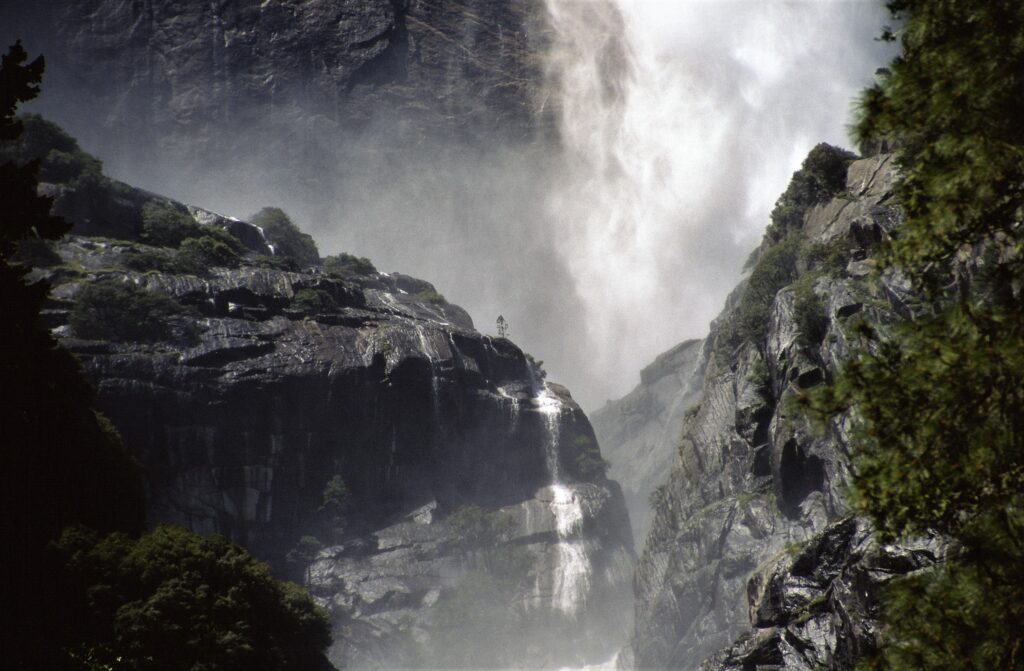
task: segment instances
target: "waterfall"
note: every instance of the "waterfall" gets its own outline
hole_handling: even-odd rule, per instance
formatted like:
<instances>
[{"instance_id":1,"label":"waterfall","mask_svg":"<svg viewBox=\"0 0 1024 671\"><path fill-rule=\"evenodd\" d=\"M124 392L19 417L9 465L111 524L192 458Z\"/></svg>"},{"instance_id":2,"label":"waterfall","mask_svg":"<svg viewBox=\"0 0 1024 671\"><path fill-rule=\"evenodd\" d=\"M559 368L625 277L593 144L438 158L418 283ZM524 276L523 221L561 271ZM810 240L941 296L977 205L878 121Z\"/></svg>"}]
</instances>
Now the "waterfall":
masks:
<instances>
[{"instance_id":1,"label":"waterfall","mask_svg":"<svg viewBox=\"0 0 1024 671\"><path fill-rule=\"evenodd\" d=\"M579 536L582 530L583 510L573 488L563 482L559 455L562 407L561 402L545 383L535 398L538 409L543 417L546 430L546 461L552 482L550 486L551 498L549 508L555 520L555 528L558 540L555 546L556 561L552 577L552 608L574 617L581 609L590 586L591 564L583 539Z\"/></svg>"},{"instance_id":2,"label":"waterfall","mask_svg":"<svg viewBox=\"0 0 1024 671\"><path fill-rule=\"evenodd\" d=\"M429 340L424 327L418 324L414 326L418 336L421 349L430 366L431 372L432 402L435 422L440 431L441 424L440 419L441 415L440 402L440 381L437 369L437 355Z\"/></svg>"}]
</instances>

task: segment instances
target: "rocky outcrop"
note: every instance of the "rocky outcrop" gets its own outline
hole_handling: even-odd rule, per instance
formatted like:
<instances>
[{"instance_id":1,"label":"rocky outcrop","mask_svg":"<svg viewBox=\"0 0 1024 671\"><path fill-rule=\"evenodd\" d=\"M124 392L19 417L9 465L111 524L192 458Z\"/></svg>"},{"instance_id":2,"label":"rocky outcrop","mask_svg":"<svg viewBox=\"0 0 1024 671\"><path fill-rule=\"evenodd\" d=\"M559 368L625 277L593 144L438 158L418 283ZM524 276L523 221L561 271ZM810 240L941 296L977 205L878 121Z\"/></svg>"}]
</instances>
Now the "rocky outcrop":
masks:
<instances>
[{"instance_id":1,"label":"rocky outcrop","mask_svg":"<svg viewBox=\"0 0 1024 671\"><path fill-rule=\"evenodd\" d=\"M667 486L660 494L655 518L636 572L636 629L624 663L639 668L698 669L707 658L706 668L850 668L858 653L876 644L872 615L878 587L888 574L911 571L935 559L936 548L878 548L862 522L849 519L844 490L850 479L850 417L836 417L823 429L814 429L791 401L831 377L850 355L861 319L879 330L916 309L905 282L890 271L875 282L867 281L872 250L898 224L899 212L891 200L893 169L889 155L856 160L849 167L844 191L805 212L794 258L801 279L775 293L762 339L744 341L733 351L727 345L747 284L741 284L712 328L704 352L703 392L694 413L686 419ZM764 253L772 242L763 243L761 261L784 258Z\"/></svg>"},{"instance_id":2,"label":"rocky outcrop","mask_svg":"<svg viewBox=\"0 0 1024 671\"><path fill-rule=\"evenodd\" d=\"M704 341L688 340L659 355L652 364L641 370L641 383L622 399L608 402L590 416L602 452L612 465L608 474L622 486L634 533L637 547L642 547L653 518L654 501L652 497L658 487L666 483L686 414L693 408L700 396L706 358L702 351Z\"/></svg>"},{"instance_id":3,"label":"rocky outcrop","mask_svg":"<svg viewBox=\"0 0 1024 671\"><path fill-rule=\"evenodd\" d=\"M753 630L744 634L729 647L716 653L700 666L703 671L742 671L753 668L772 668L806 671L821 669L853 669L861 661L878 651L879 592L893 578L933 566L944 553L944 545L936 539L924 539L899 545L880 545L864 520L848 517L828 527L805 544L792 546L781 556L767 561L748 582L747 602Z\"/></svg>"},{"instance_id":4,"label":"rocky outcrop","mask_svg":"<svg viewBox=\"0 0 1024 671\"><path fill-rule=\"evenodd\" d=\"M221 533L283 570L302 577L303 567L283 561L302 536L315 535L326 548L305 574L314 593L331 610L335 625L334 662L379 668L401 641L420 641L437 627L433 611L456 591L465 576L479 574L478 548L468 546L448 518L468 507L509 523L501 527L500 552L522 557L516 607L535 613L555 642L521 653L537 667L605 659L623 630L633 556L630 526L619 487L605 477L593 429L566 389L549 382L511 341L478 334L467 312L445 300L429 283L405 275L370 272L338 276L313 268L298 273L275 266L272 257L250 254L235 268L213 267L203 274L131 270L129 260L155 255L167 258L182 253L133 242L74 236L56 245L57 256L35 273L55 285L44 318L78 358L98 391L98 401L145 470L149 523L173 522L204 534ZM152 341L82 338L72 317L85 290L96 283L133 286L138 293L168 295L186 310L163 336ZM328 484L338 476L344 482L351 504L339 521L324 505ZM232 222L192 207L197 224L232 229Z\"/></svg>"}]
</instances>

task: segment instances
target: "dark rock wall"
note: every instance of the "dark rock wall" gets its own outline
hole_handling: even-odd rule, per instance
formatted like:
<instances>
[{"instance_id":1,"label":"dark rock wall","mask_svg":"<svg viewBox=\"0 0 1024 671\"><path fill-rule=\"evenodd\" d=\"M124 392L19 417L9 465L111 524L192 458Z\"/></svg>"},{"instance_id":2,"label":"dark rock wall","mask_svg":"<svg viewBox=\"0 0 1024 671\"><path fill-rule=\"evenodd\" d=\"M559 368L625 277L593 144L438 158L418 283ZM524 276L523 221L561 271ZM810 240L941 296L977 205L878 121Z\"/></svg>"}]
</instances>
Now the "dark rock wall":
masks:
<instances>
[{"instance_id":1,"label":"dark rock wall","mask_svg":"<svg viewBox=\"0 0 1024 671\"><path fill-rule=\"evenodd\" d=\"M849 480L850 418L836 417L824 431L814 430L791 402L797 395L831 377L850 355L857 320L862 318L884 332L885 325L914 310L913 299L901 277L890 272L876 282L868 281L871 249L898 224L899 210L891 203L893 170L889 155L857 160L849 168L845 192L806 213L802 234L807 242L829 243L842 249L849 260L838 272L818 274L812 285L828 323L820 344L801 344L792 286L775 295L765 341L728 352L714 346L745 285L740 285L711 329L700 398L695 413L686 420L670 476L636 572L636 632L622 663L640 668L698 669L702 662L743 635L740 641L709 661L704 668L851 668L853 657L876 644L876 629L870 619L885 556L896 555L891 573L910 570L934 559L937 549L876 548L862 522L850 520L837 527L829 526L849 514L843 491ZM853 583L867 592L842 595ZM856 622L844 621L843 609L849 607ZM797 588L813 572L814 583ZM824 548L835 556L819 561Z\"/></svg>"},{"instance_id":2,"label":"dark rock wall","mask_svg":"<svg viewBox=\"0 0 1024 671\"><path fill-rule=\"evenodd\" d=\"M467 504L508 517L513 522L506 544L527 551L530 589L518 596L542 618L552 642L523 653L531 665L593 661L608 657L625 632L633 554L630 524L619 485L585 465L601 459L591 424L565 388L545 381L512 341L479 335L465 311L444 301L430 283L400 274L327 275L315 268L300 272L272 269L250 256L236 269L214 268L203 276L130 270L123 265L128 255L157 251L143 244L73 236L57 244L61 262L35 272L55 285L44 317L79 359L98 392L98 405L110 416L144 469L149 523L174 522L204 534L221 533L299 580L303 569L284 560L302 535L317 535L327 548L307 575L314 593L335 617L334 662L376 669L394 662L393 649L422 633L435 604L457 586L473 565L444 520ZM197 335L171 335L152 343L78 339L68 319L83 288L98 281L121 282L168 294L196 312L185 318ZM353 497L343 534L322 510L326 484L340 474ZM338 306L323 313L297 308L296 294L307 289L329 294Z\"/></svg>"},{"instance_id":3,"label":"dark rock wall","mask_svg":"<svg viewBox=\"0 0 1024 671\"><path fill-rule=\"evenodd\" d=\"M50 64L45 103L89 147L106 147L106 155L123 156L142 165L159 148L165 161L180 156L210 168L258 156L295 165L320 162L342 137L351 140L372 127L374 142L396 148L430 139L530 141L551 127L540 119L541 54L548 39L540 1L353 0L182 2L92 0L88 2L15 0L0 7L0 38L24 37L30 50L45 53Z\"/></svg>"}]
</instances>

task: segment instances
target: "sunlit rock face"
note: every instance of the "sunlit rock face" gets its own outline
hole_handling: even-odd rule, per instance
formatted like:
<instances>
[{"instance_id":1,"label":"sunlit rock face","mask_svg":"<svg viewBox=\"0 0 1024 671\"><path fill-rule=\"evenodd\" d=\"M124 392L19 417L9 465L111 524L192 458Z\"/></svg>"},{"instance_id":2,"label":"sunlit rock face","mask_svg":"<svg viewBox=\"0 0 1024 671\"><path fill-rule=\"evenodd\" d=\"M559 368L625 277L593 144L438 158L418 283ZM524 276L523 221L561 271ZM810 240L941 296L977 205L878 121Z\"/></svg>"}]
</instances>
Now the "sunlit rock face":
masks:
<instances>
[{"instance_id":1,"label":"sunlit rock face","mask_svg":"<svg viewBox=\"0 0 1024 671\"><path fill-rule=\"evenodd\" d=\"M842 267L817 274L810 287L820 304L822 330L817 340L802 339L793 286L775 294L761 348L748 342L733 351L715 347L746 286L741 283L712 327L703 356L702 392L672 449L674 462L636 571L636 634L620 662L627 667L657 669L854 668L855 659L877 647L877 601L880 586L892 577L935 562L942 548L929 542L883 548L872 542L867 524L851 517L844 491L850 481L851 419L843 414L817 432L792 404L794 398L835 375L854 347L859 318L880 329L915 310L914 297L898 274L886 273L877 284L867 280L872 250L899 223L899 211L892 201L893 165L888 154L854 161L848 170L845 191L805 213L801 235L804 243L826 243L843 254Z\"/></svg>"},{"instance_id":2,"label":"sunlit rock face","mask_svg":"<svg viewBox=\"0 0 1024 671\"><path fill-rule=\"evenodd\" d=\"M204 275L128 269L126 258L160 250L138 243L73 235L56 245L61 260L35 272L55 285L43 317L75 354L98 391L98 404L116 425L145 472L149 523L172 522L205 534L219 533L245 546L280 570L307 581L313 593L331 612L336 633L332 659L350 669L429 664L429 659L406 653L438 630L436 613L468 579L505 579L503 557L515 557L518 584L502 593L533 630L523 634L522 664L537 668L606 660L625 635L634 554L630 526L620 488L605 476L592 427L566 388L543 380L543 374L512 341L478 334L468 314L439 295L431 284L406 275L369 272L332 276L317 268L288 272L251 256L236 268L212 268ZM86 285L106 280L164 293L196 311L159 342L119 342L77 338L69 318ZM489 546L466 545L467 529L453 527L450 517L472 505L505 525ZM325 493L333 477L341 476L352 498L341 530L324 510ZM316 535L325 550L296 565L284 561L305 535ZM253 233L246 225L192 207L197 223ZM312 308L298 299L305 292L331 297L332 308Z\"/></svg>"}]
</instances>

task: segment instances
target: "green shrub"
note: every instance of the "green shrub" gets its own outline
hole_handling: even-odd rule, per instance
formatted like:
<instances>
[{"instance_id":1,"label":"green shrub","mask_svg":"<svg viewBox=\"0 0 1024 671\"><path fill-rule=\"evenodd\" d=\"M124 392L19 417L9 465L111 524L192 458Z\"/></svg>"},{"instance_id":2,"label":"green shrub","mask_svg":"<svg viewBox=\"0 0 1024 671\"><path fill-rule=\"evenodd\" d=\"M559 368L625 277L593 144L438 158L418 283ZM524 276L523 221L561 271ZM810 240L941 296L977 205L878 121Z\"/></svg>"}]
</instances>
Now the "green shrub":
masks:
<instances>
[{"instance_id":1,"label":"green shrub","mask_svg":"<svg viewBox=\"0 0 1024 671\"><path fill-rule=\"evenodd\" d=\"M573 446L576 452L574 460L575 474L580 480L589 481L603 478L610 467L610 462L602 458L598 444L587 435L581 434L574 439Z\"/></svg>"},{"instance_id":2,"label":"green shrub","mask_svg":"<svg viewBox=\"0 0 1024 671\"><path fill-rule=\"evenodd\" d=\"M324 258L323 263L324 270L330 274L335 275L341 278L346 278L352 276L367 276L376 274L377 270L371 261L364 257L359 257L343 252L336 255L332 255Z\"/></svg>"},{"instance_id":3,"label":"green shrub","mask_svg":"<svg viewBox=\"0 0 1024 671\"><path fill-rule=\"evenodd\" d=\"M850 152L821 142L812 149L802 164L801 169L795 172L786 190L776 203L771 215L771 222L765 234L766 240L773 242L780 241L792 232L801 230L806 213L815 205L826 202L845 189L847 169L856 157Z\"/></svg>"},{"instance_id":4,"label":"green shrub","mask_svg":"<svg viewBox=\"0 0 1024 671\"><path fill-rule=\"evenodd\" d=\"M294 310L300 311L306 314L312 315L332 312L337 310L337 304L331 295L322 289L305 288L296 292L292 300L290 307Z\"/></svg>"},{"instance_id":5,"label":"green shrub","mask_svg":"<svg viewBox=\"0 0 1024 671\"><path fill-rule=\"evenodd\" d=\"M148 342L171 339L176 336L188 337L195 336L194 326L186 321L195 313L164 293L144 290L126 282L108 280L86 285L79 293L69 318L69 323L76 336L83 338L122 341Z\"/></svg>"},{"instance_id":6,"label":"green shrub","mask_svg":"<svg viewBox=\"0 0 1024 671\"><path fill-rule=\"evenodd\" d=\"M143 229L142 237L145 242L157 246L177 248L185 239L200 237L205 233L204 228L199 224L188 214L168 204L154 200L145 204L142 211Z\"/></svg>"},{"instance_id":7,"label":"green shrub","mask_svg":"<svg viewBox=\"0 0 1024 671\"><path fill-rule=\"evenodd\" d=\"M457 546L464 551L493 548L502 542L507 541L515 526L515 521L508 515L501 513L491 513L479 506L471 504L459 508L448 516L447 523Z\"/></svg>"},{"instance_id":8,"label":"green shrub","mask_svg":"<svg viewBox=\"0 0 1024 671\"><path fill-rule=\"evenodd\" d=\"M652 510L657 511L662 506L666 499L668 486L667 484L661 484L651 491L648 498L648 502Z\"/></svg>"},{"instance_id":9,"label":"green shrub","mask_svg":"<svg viewBox=\"0 0 1024 671\"><path fill-rule=\"evenodd\" d=\"M54 644L66 646L70 657L92 661L94 668L231 669L329 669L323 654L330 642L329 618L298 585L275 582L268 566L255 560L244 549L220 537L204 538L179 527L161 526L137 539L121 534L102 536L81 527L67 529L53 550L62 560L58 579L64 588L62 608L68 611L68 620L80 623L73 632L53 632Z\"/></svg>"},{"instance_id":10,"label":"green shrub","mask_svg":"<svg viewBox=\"0 0 1024 671\"><path fill-rule=\"evenodd\" d=\"M326 484L322 496L322 503L317 512L327 514L331 532L336 536L341 536L344 532L347 522L347 515L352 506L352 496L346 484L341 476L336 474Z\"/></svg>"},{"instance_id":11,"label":"green shrub","mask_svg":"<svg viewBox=\"0 0 1024 671\"><path fill-rule=\"evenodd\" d=\"M188 240L200 240L205 238L220 243L236 256L245 250L241 242L224 229L213 225L208 226L197 223L190 214L168 203L154 200L145 204L142 211L143 229L142 238L146 243L157 246L175 248L181 248ZM193 245L192 251L198 254L197 260L207 262L216 261L218 257L224 260L230 259L222 251L210 256L213 247L210 241L202 242L199 252ZM215 263L215 265L229 265L230 263Z\"/></svg>"},{"instance_id":12,"label":"green shrub","mask_svg":"<svg viewBox=\"0 0 1024 671\"><path fill-rule=\"evenodd\" d=\"M737 305L722 328L716 347L717 352L724 357L745 341L762 346L767 329L772 304L777 293L796 279L798 274L797 263L801 243L799 234L793 234L767 247L757 260Z\"/></svg>"},{"instance_id":13,"label":"green shrub","mask_svg":"<svg viewBox=\"0 0 1024 671\"><path fill-rule=\"evenodd\" d=\"M301 231L284 211L275 207L265 207L249 219L251 223L262 228L267 239L275 248L275 255L283 256L292 258L303 267L320 265L319 252L315 242L311 236Z\"/></svg>"},{"instance_id":14,"label":"green shrub","mask_svg":"<svg viewBox=\"0 0 1024 671\"><path fill-rule=\"evenodd\" d=\"M814 270L835 277L844 271L850 259L848 243L842 239L837 239L830 242L807 242L800 248L799 259L808 270Z\"/></svg>"},{"instance_id":15,"label":"green shrub","mask_svg":"<svg viewBox=\"0 0 1024 671\"><path fill-rule=\"evenodd\" d=\"M413 296L414 300L421 303L430 304L446 304L447 302L444 296L438 292L433 287L419 292Z\"/></svg>"},{"instance_id":16,"label":"green shrub","mask_svg":"<svg viewBox=\"0 0 1024 671\"><path fill-rule=\"evenodd\" d=\"M31 237L20 240L17 244L17 249L11 260L16 263L21 263L33 267L42 268L61 264L63 261L50 242L44 239Z\"/></svg>"},{"instance_id":17,"label":"green shrub","mask_svg":"<svg viewBox=\"0 0 1024 671\"><path fill-rule=\"evenodd\" d=\"M222 267L233 268L238 266L241 260L237 252L220 238L208 235L204 235L200 237L188 238L182 242L179 249L179 259L188 267L200 268L204 271L212 267Z\"/></svg>"},{"instance_id":18,"label":"green shrub","mask_svg":"<svg viewBox=\"0 0 1024 671\"><path fill-rule=\"evenodd\" d=\"M75 139L60 127L35 114L27 114L20 117L24 130L20 137L14 142L4 143L0 150L0 162L11 161L17 164L24 164L36 160L40 161L40 180L47 183L70 184L84 173L88 172L98 174L102 174L102 162L98 159L82 150Z\"/></svg>"},{"instance_id":19,"label":"green shrub","mask_svg":"<svg viewBox=\"0 0 1024 671\"><path fill-rule=\"evenodd\" d=\"M266 268L274 270L289 272L298 272L302 269L294 259L290 257L259 255L250 258L249 263L254 266Z\"/></svg>"},{"instance_id":20,"label":"green shrub","mask_svg":"<svg viewBox=\"0 0 1024 671\"><path fill-rule=\"evenodd\" d=\"M793 286L795 296L794 309L794 319L798 332L798 344L805 349L811 349L818 346L823 340L828 328L829 320L824 304L814 291L814 284L818 275L814 273L809 273L800 278Z\"/></svg>"}]
</instances>

